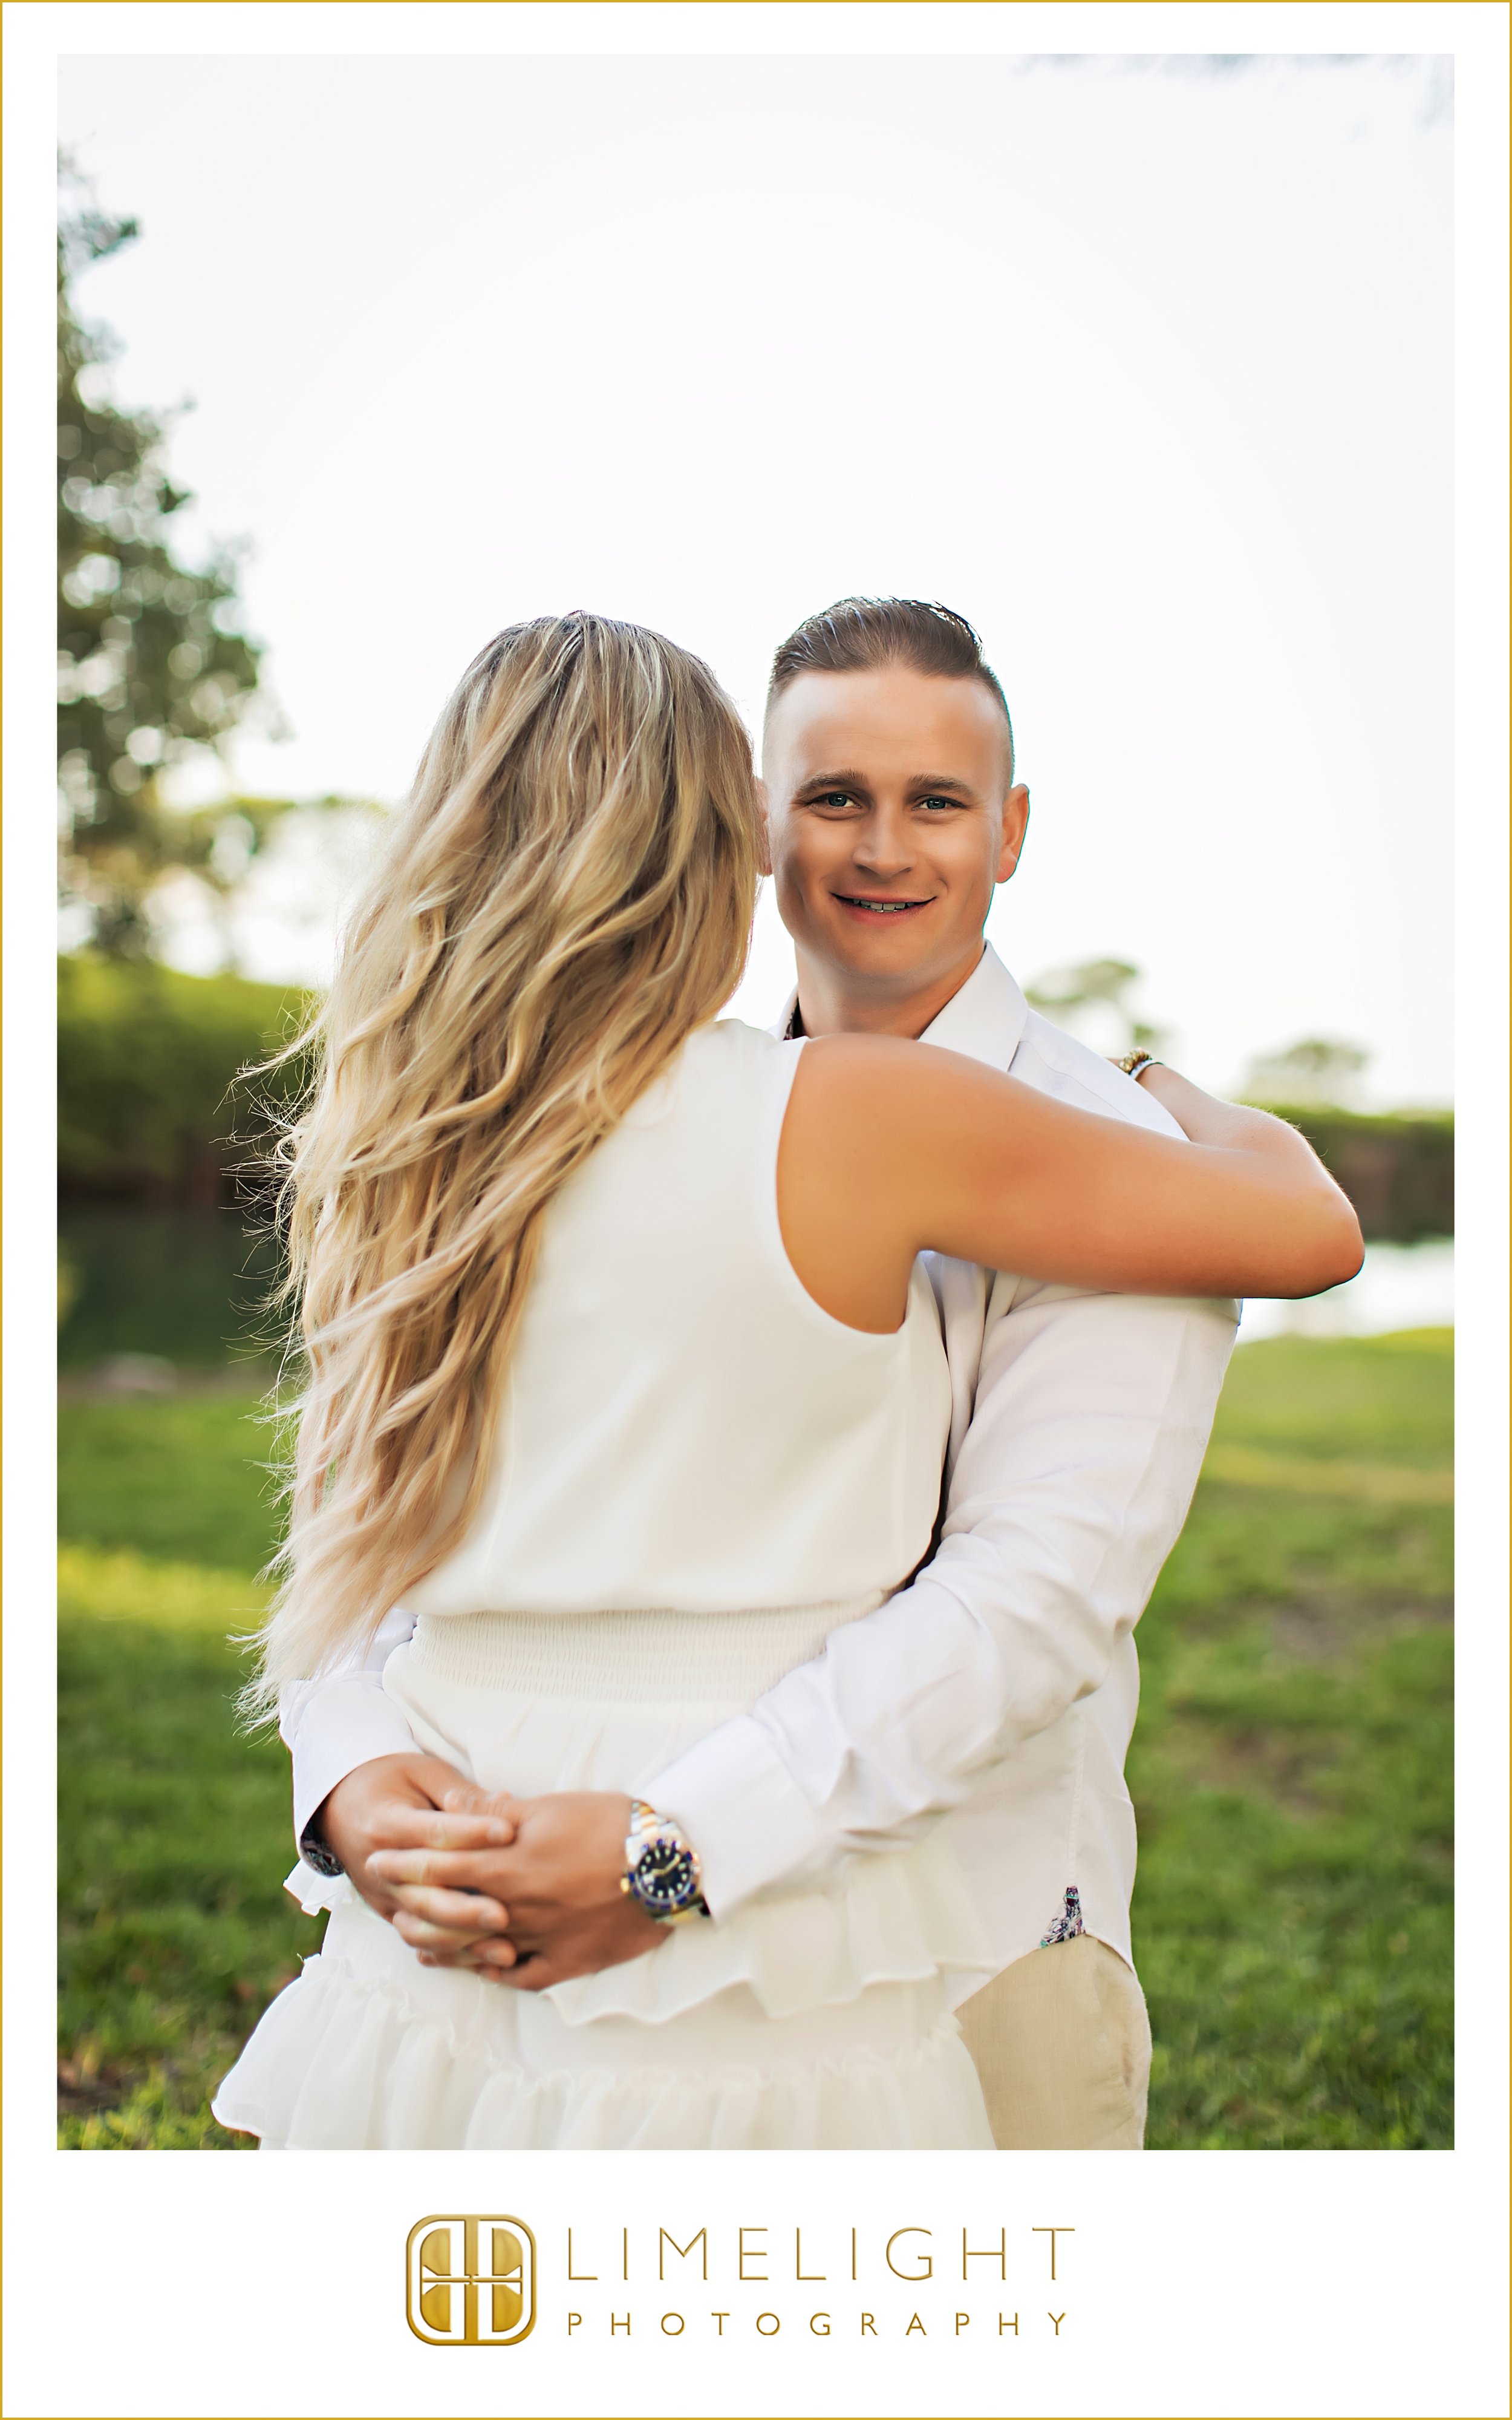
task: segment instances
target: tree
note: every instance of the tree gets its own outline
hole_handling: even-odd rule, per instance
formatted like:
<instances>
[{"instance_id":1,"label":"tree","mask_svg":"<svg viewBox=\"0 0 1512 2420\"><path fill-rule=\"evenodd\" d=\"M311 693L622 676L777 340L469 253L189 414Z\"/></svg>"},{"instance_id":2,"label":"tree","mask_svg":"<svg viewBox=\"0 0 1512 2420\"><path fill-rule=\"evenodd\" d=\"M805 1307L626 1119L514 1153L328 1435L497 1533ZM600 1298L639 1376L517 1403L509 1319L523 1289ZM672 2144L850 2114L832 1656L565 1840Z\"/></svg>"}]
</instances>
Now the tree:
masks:
<instances>
[{"instance_id":1,"label":"tree","mask_svg":"<svg viewBox=\"0 0 1512 2420\"><path fill-rule=\"evenodd\" d=\"M1356 1045L1315 1036L1297 1043L1287 1049L1256 1059L1249 1066L1244 1084L1245 1099L1286 1107L1351 1108L1359 1091L1359 1080L1371 1054Z\"/></svg>"},{"instance_id":2,"label":"tree","mask_svg":"<svg viewBox=\"0 0 1512 2420\"><path fill-rule=\"evenodd\" d=\"M1026 988L1026 997L1032 1005L1056 1020L1074 1025L1086 1010L1104 1010L1119 1022L1127 1034L1125 1049L1157 1047L1165 1037L1163 1030L1137 1019L1126 1002L1125 994L1139 979L1139 969L1126 962L1102 959L1084 963L1045 975Z\"/></svg>"},{"instance_id":3,"label":"tree","mask_svg":"<svg viewBox=\"0 0 1512 2420\"><path fill-rule=\"evenodd\" d=\"M117 348L108 331L78 318L71 289L80 271L136 238L136 223L100 212L85 181L61 161L58 247L58 763L64 899L85 907L91 940L103 953L125 956L149 955L154 937L148 897L167 875L187 868L221 895L234 886L288 802L232 799L214 808L183 814L164 803L161 777L197 749L220 752L259 686L260 649L242 628L236 550L224 548L197 571L176 559L172 519L191 498L166 473L163 424L148 413L124 413L111 398L105 366Z\"/></svg>"}]
</instances>

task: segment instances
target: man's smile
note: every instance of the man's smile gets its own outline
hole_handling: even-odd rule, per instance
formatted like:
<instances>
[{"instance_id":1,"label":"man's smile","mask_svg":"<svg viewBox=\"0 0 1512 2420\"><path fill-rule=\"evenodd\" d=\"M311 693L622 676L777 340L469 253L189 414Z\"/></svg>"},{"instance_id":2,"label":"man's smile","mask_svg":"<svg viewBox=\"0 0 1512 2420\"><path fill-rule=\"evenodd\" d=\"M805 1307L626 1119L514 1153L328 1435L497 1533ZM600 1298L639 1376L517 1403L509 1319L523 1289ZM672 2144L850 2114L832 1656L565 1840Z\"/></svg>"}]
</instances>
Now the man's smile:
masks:
<instances>
[{"instance_id":1,"label":"man's smile","mask_svg":"<svg viewBox=\"0 0 1512 2420\"><path fill-rule=\"evenodd\" d=\"M843 907L867 915L898 915L917 911L933 904L932 899L897 899L875 896L832 892L831 896Z\"/></svg>"},{"instance_id":2,"label":"man's smile","mask_svg":"<svg viewBox=\"0 0 1512 2420\"><path fill-rule=\"evenodd\" d=\"M808 670L776 693L764 732L768 835L777 903L795 942L806 1032L856 1030L917 1038L970 975L981 957L983 926L996 886L1013 868L1027 814L1027 792L1012 781L1011 744L1001 700L980 680L929 674L892 659L841 675Z\"/></svg>"}]
</instances>

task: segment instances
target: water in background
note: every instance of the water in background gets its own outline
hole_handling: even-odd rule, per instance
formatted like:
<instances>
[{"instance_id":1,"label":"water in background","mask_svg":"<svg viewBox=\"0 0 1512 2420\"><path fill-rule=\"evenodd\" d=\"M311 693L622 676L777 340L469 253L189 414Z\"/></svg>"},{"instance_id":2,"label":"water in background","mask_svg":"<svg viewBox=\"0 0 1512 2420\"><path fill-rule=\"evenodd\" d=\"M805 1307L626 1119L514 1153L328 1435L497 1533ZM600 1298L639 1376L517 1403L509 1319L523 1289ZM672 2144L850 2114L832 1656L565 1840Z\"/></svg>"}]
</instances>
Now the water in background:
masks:
<instances>
[{"instance_id":1,"label":"water in background","mask_svg":"<svg viewBox=\"0 0 1512 2420\"><path fill-rule=\"evenodd\" d=\"M112 1357L147 1354L187 1369L225 1367L269 1338L255 1310L274 1273L277 1259L268 1236L251 1236L236 1211L168 1212L98 1208L68 1211L60 1221L65 1298L60 1302L59 1361L65 1371L83 1372ZM1412 1245L1371 1244L1359 1276L1325 1295L1305 1301L1249 1300L1243 1307L1240 1342L1277 1335L1359 1335L1454 1323L1454 1244L1439 1237Z\"/></svg>"},{"instance_id":2,"label":"water in background","mask_svg":"<svg viewBox=\"0 0 1512 2420\"><path fill-rule=\"evenodd\" d=\"M1454 1324L1454 1240L1430 1237L1411 1245L1368 1244L1363 1267L1354 1279L1320 1296L1304 1300L1251 1299L1244 1302L1239 1338L1241 1343L1284 1334L1321 1337L1361 1335Z\"/></svg>"},{"instance_id":3,"label":"water in background","mask_svg":"<svg viewBox=\"0 0 1512 2420\"><path fill-rule=\"evenodd\" d=\"M254 1351L268 1330L258 1308L277 1271L277 1255L270 1236L251 1233L237 1210L152 1211L132 1207L69 1207L60 1215L58 1358L63 1371L80 1372L122 1355L156 1357L185 1369L223 1369Z\"/></svg>"}]
</instances>

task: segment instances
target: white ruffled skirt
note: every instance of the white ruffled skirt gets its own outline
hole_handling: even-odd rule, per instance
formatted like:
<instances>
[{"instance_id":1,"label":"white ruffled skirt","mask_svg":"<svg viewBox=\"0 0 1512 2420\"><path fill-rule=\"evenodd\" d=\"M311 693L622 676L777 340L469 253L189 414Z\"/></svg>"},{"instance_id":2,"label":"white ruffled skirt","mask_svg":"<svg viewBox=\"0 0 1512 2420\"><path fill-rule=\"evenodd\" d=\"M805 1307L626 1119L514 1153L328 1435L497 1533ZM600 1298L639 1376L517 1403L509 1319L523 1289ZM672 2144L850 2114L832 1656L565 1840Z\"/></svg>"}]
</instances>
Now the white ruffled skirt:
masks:
<instances>
[{"instance_id":1,"label":"white ruffled skirt","mask_svg":"<svg viewBox=\"0 0 1512 2420\"><path fill-rule=\"evenodd\" d=\"M993 2149L980 2086L950 2009L952 1974L995 1972L995 1962L942 1833L892 1854L846 1857L815 1884L758 1895L724 1920L676 1926L644 1957L532 1994L455 1970L428 1968L346 1884L339 1886L321 1952L270 2006L213 2102L221 2124L258 2134L265 2149ZM556 1789L640 1791L671 1759L820 1648L829 1631L872 1607L866 1604L735 1615L492 1616L420 1621L413 1643L391 1659L384 1680L425 1751L447 1759L485 1787L530 1796Z\"/></svg>"}]
</instances>

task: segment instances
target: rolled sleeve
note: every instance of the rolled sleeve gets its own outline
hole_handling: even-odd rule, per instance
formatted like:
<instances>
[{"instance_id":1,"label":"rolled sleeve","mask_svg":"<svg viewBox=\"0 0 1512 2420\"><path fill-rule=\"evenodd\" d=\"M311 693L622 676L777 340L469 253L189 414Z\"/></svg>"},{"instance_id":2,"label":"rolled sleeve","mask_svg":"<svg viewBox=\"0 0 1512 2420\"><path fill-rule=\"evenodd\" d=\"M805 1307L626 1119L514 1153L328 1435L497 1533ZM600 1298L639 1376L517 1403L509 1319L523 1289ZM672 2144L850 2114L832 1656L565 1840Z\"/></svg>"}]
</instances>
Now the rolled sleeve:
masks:
<instances>
[{"instance_id":1,"label":"rolled sleeve","mask_svg":"<svg viewBox=\"0 0 1512 2420\"><path fill-rule=\"evenodd\" d=\"M294 1825L297 1840L335 1786L363 1762L398 1753L419 1753L418 1745L401 1712L384 1693L380 1677L363 1674L333 1680L311 1700L292 1745Z\"/></svg>"},{"instance_id":2,"label":"rolled sleeve","mask_svg":"<svg viewBox=\"0 0 1512 2420\"><path fill-rule=\"evenodd\" d=\"M831 1830L762 1723L748 1715L735 1718L696 1743L657 1775L641 1792L658 1810L679 1821L700 1854L702 1893L717 1919L773 1881L823 1861L831 1849Z\"/></svg>"},{"instance_id":3,"label":"rolled sleeve","mask_svg":"<svg viewBox=\"0 0 1512 2420\"><path fill-rule=\"evenodd\" d=\"M402 1607L392 1610L365 1648L325 1675L287 1684L280 1698L280 1731L291 1754L294 1834L298 1847L309 1823L337 1784L364 1762L396 1753L420 1753L419 1744L401 1712L383 1689L383 1673L389 1658L412 1635L413 1620ZM300 1877L307 1877L320 1905L329 1886L301 1856Z\"/></svg>"}]
</instances>

